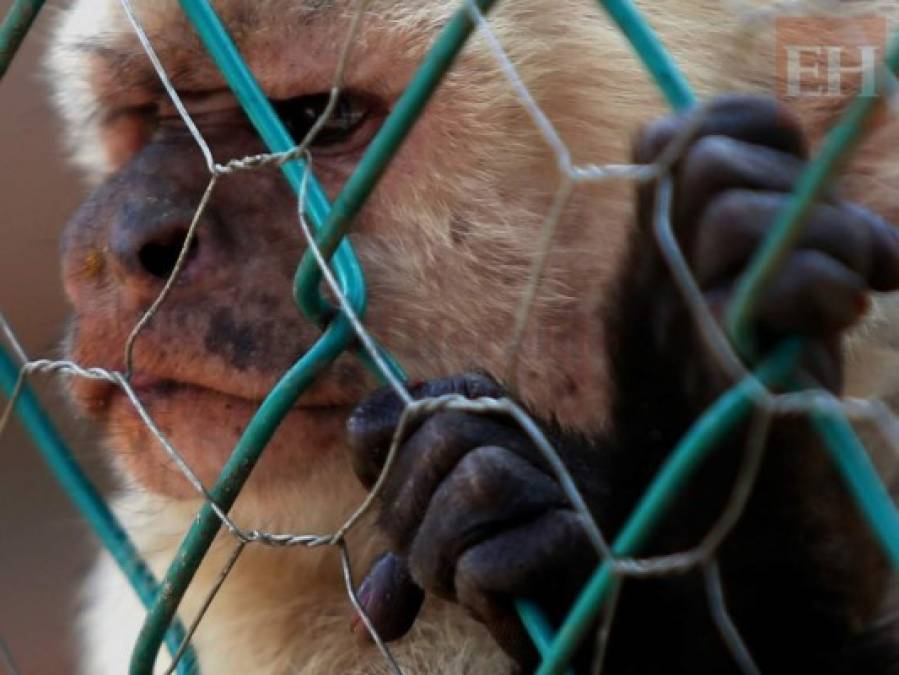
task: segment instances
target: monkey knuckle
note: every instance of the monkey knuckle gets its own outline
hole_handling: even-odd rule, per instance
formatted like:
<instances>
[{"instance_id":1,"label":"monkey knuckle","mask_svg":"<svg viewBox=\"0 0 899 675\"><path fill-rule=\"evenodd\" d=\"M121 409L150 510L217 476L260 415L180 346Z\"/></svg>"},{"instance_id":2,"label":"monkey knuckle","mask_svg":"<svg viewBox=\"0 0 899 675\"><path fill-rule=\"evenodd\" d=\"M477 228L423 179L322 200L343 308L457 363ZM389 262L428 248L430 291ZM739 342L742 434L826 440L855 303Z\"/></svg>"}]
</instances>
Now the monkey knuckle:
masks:
<instances>
[{"instance_id":1,"label":"monkey knuckle","mask_svg":"<svg viewBox=\"0 0 899 675\"><path fill-rule=\"evenodd\" d=\"M858 203L849 201L844 201L835 206L827 205L823 207L834 214L837 221L844 231L846 236L853 238L860 243L859 248L867 257L871 257L874 247L879 245L888 247L890 243L899 242L899 238L888 236L895 229L877 214ZM887 239L881 236L887 234ZM887 241L892 238L893 242Z\"/></svg>"},{"instance_id":2,"label":"monkey knuckle","mask_svg":"<svg viewBox=\"0 0 899 675\"><path fill-rule=\"evenodd\" d=\"M420 449L428 458L428 462L433 461L454 448L458 443L465 443L470 435L477 435L478 419L461 412L451 410L436 413L427 418L414 434L416 448Z\"/></svg>"},{"instance_id":3,"label":"monkey knuckle","mask_svg":"<svg viewBox=\"0 0 899 675\"><path fill-rule=\"evenodd\" d=\"M497 446L487 446L477 448L466 454L460 461L453 472L454 484L461 494L466 495L466 501L469 505L488 504L495 501L498 488L504 485L509 485L505 482L513 477L507 470L507 457L510 451Z\"/></svg>"},{"instance_id":4,"label":"monkey knuckle","mask_svg":"<svg viewBox=\"0 0 899 675\"><path fill-rule=\"evenodd\" d=\"M772 307L781 309L781 314L785 310L798 312L808 320L817 318L821 309L816 303L809 304L811 293L815 288L825 285L833 292L832 278L827 272L825 254L816 251L802 250L790 255L769 291L763 296L763 301Z\"/></svg>"},{"instance_id":5,"label":"monkey knuckle","mask_svg":"<svg viewBox=\"0 0 899 675\"><path fill-rule=\"evenodd\" d=\"M757 217L760 205L759 194L753 191L744 189L731 189L723 192L712 199L704 211L703 218L705 226L716 232L726 232L728 236L734 236L740 238L734 243L743 244L746 238L755 238L759 230ZM761 229L767 227L764 222Z\"/></svg>"},{"instance_id":6,"label":"monkey knuckle","mask_svg":"<svg viewBox=\"0 0 899 675\"><path fill-rule=\"evenodd\" d=\"M735 119L744 120L744 124L754 124L753 120L759 121L772 128L801 135L802 131L801 119L791 107L772 95L748 93L732 93L719 96L708 103L707 114L712 115L726 115L731 116Z\"/></svg>"},{"instance_id":7,"label":"monkey knuckle","mask_svg":"<svg viewBox=\"0 0 899 675\"><path fill-rule=\"evenodd\" d=\"M711 199L700 218L699 230L694 249L694 258L701 263L715 264L721 257L723 251L752 253L773 225L777 213L785 201L778 197L744 189L729 189Z\"/></svg>"},{"instance_id":8,"label":"monkey knuckle","mask_svg":"<svg viewBox=\"0 0 899 675\"><path fill-rule=\"evenodd\" d=\"M696 140L690 147L683 162L683 183L688 186L700 186L717 183L716 178L730 165L736 161L738 149L736 141L728 136L718 135L706 135Z\"/></svg>"},{"instance_id":9,"label":"monkey knuckle","mask_svg":"<svg viewBox=\"0 0 899 675\"><path fill-rule=\"evenodd\" d=\"M479 373L468 373L463 376L464 380L464 388L462 393L468 397L473 399L480 398L497 398L502 397L505 393L502 387L494 380L486 375Z\"/></svg>"},{"instance_id":10,"label":"monkey knuckle","mask_svg":"<svg viewBox=\"0 0 899 675\"><path fill-rule=\"evenodd\" d=\"M415 399L433 398L455 394L474 399L482 397L498 398L504 394L503 389L496 381L481 373L473 372L467 372L444 378L430 380L417 384L410 388L410 392Z\"/></svg>"},{"instance_id":11,"label":"monkey knuckle","mask_svg":"<svg viewBox=\"0 0 899 675\"><path fill-rule=\"evenodd\" d=\"M776 119L778 110L782 106L773 96L761 94L738 92L732 92L719 95L710 100L706 105L708 115L730 115L736 113L743 119L747 119L751 117L758 117L769 120Z\"/></svg>"},{"instance_id":12,"label":"monkey knuckle","mask_svg":"<svg viewBox=\"0 0 899 675\"><path fill-rule=\"evenodd\" d=\"M395 391L392 388L384 386L379 388L365 396L361 401L356 404L349 418L348 422L358 420L365 421L375 418L382 418L389 413L395 413L402 409L403 403Z\"/></svg>"},{"instance_id":13,"label":"monkey knuckle","mask_svg":"<svg viewBox=\"0 0 899 675\"><path fill-rule=\"evenodd\" d=\"M637 135L634 145L634 159L640 163L652 163L676 136L683 124L682 118L675 116L667 116L651 121Z\"/></svg>"},{"instance_id":14,"label":"monkey knuckle","mask_svg":"<svg viewBox=\"0 0 899 675\"><path fill-rule=\"evenodd\" d=\"M481 418L456 411L444 411L428 417L399 447L401 458L394 467L393 473L401 476L393 480L399 490L400 484L405 482L412 486L420 476L447 476L458 471L461 466L469 467L469 462L465 461L480 439L488 433Z\"/></svg>"},{"instance_id":15,"label":"monkey knuckle","mask_svg":"<svg viewBox=\"0 0 899 675\"><path fill-rule=\"evenodd\" d=\"M831 265L837 260L825 252L813 249L804 249L796 251L790 255L784 267L783 276L793 276L801 286L814 286L822 282L832 280Z\"/></svg>"},{"instance_id":16,"label":"monkey knuckle","mask_svg":"<svg viewBox=\"0 0 899 675\"><path fill-rule=\"evenodd\" d=\"M367 441L369 432L371 428L371 415L369 411L359 406L348 416L345 425L347 443L352 451L357 452L365 452L368 448Z\"/></svg>"}]
</instances>

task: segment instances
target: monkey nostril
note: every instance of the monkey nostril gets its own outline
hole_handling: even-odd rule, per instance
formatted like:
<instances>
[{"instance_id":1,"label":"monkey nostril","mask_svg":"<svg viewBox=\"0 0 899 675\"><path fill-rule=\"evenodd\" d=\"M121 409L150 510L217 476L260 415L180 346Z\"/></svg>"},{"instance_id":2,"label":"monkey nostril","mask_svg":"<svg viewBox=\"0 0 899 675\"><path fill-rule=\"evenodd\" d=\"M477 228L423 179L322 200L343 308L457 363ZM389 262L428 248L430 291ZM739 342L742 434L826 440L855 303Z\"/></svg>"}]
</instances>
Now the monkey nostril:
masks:
<instances>
[{"instance_id":1,"label":"monkey nostril","mask_svg":"<svg viewBox=\"0 0 899 675\"><path fill-rule=\"evenodd\" d=\"M176 230L168 233L164 236L144 244L138 251L138 260L144 271L159 279L167 279L174 269L186 239L188 230L186 228ZM197 255L200 240L195 236L192 240L186 255L185 264Z\"/></svg>"}]
</instances>

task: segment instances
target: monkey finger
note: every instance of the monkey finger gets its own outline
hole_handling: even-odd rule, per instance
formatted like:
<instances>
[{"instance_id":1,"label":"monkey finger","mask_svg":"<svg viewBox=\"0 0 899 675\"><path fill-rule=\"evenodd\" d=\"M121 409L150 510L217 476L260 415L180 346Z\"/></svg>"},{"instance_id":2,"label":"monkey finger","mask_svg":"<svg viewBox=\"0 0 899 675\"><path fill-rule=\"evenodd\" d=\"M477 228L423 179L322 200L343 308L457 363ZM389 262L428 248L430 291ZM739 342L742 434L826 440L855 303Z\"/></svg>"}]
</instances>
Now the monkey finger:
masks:
<instances>
[{"instance_id":1,"label":"monkey finger","mask_svg":"<svg viewBox=\"0 0 899 675\"><path fill-rule=\"evenodd\" d=\"M412 626L420 611L424 598L424 592L413 581L405 560L391 553L385 553L376 560L357 591L357 595L359 602L379 637L386 642L402 638ZM355 615L352 625L353 632L365 631L360 617Z\"/></svg>"},{"instance_id":2,"label":"monkey finger","mask_svg":"<svg viewBox=\"0 0 899 675\"><path fill-rule=\"evenodd\" d=\"M797 334L812 337L823 337L832 335L851 326L863 315L869 305L865 282L863 278L833 258L819 251L802 250L792 253L781 271L764 293L756 310L755 319L762 331L778 336Z\"/></svg>"},{"instance_id":3,"label":"monkey finger","mask_svg":"<svg viewBox=\"0 0 899 675\"><path fill-rule=\"evenodd\" d=\"M547 510L561 508L566 504L565 498L555 481L524 459L503 447L479 447L465 456L435 492L408 553L409 566L416 581L428 591L449 599L454 597L453 579L456 559L468 548L499 533L510 524L528 520ZM538 562L519 559L516 564L526 565Z\"/></svg>"},{"instance_id":4,"label":"monkey finger","mask_svg":"<svg viewBox=\"0 0 899 675\"><path fill-rule=\"evenodd\" d=\"M790 110L772 98L741 94L731 94L718 97L705 104L701 110L693 110L659 119L646 127L639 136L634 146L635 161L639 163L653 163L680 133L691 124L694 115L698 114L702 116L698 127L693 134L693 139L708 136L726 136L751 144L764 146L799 157L805 157L807 153L806 144L798 119Z\"/></svg>"},{"instance_id":5,"label":"monkey finger","mask_svg":"<svg viewBox=\"0 0 899 675\"><path fill-rule=\"evenodd\" d=\"M566 614L588 576L598 563L598 557L588 541L583 522L578 515L566 508L543 513L532 520L515 525L500 534L466 550L456 565L454 584L458 601L486 626L493 636L509 654L525 664L535 656L532 645L525 634L512 604L512 598L524 598L534 601L552 622L556 623Z\"/></svg>"},{"instance_id":6,"label":"monkey finger","mask_svg":"<svg viewBox=\"0 0 899 675\"><path fill-rule=\"evenodd\" d=\"M678 176L673 223L675 230L684 241L685 247L690 247L695 236L694 228L708 205L721 195L736 190L743 192L762 191L773 193L792 193L807 164L795 156L764 146L754 145L725 136L706 136L695 143L684 159ZM836 203L836 195L831 191L822 196L822 201Z\"/></svg>"},{"instance_id":7,"label":"monkey finger","mask_svg":"<svg viewBox=\"0 0 899 675\"><path fill-rule=\"evenodd\" d=\"M870 265L866 278L871 289L878 291L891 291L899 289L899 233L894 226L870 211L856 204L847 203L844 207L858 214L858 218L867 225L867 232L869 237Z\"/></svg>"},{"instance_id":8,"label":"monkey finger","mask_svg":"<svg viewBox=\"0 0 899 675\"><path fill-rule=\"evenodd\" d=\"M790 199L790 195L750 190L729 190L712 201L702 216L689 257L700 283L709 286L720 285L725 279L738 275L757 250ZM796 248L818 250L836 259L861 277L882 283L898 273L890 267L899 267L899 244L889 241L890 228L877 216L866 210L845 205L817 204L802 229Z\"/></svg>"},{"instance_id":9,"label":"monkey finger","mask_svg":"<svg viewBox=\"0 0 899 675\"><path fill-rule=\"evenodd\" d=\"M380 526L396 551L405 552L436 490L464 456L474 449L486 445L500 446L525 457L535 453L525 438L512 427L489 417L451 411L434 414L400 446L395 462L384 483L381 495Z\"/></svg>"},{"instance_id":10,"label":"monkey finger","mask_svg":"<svg viewBox=\"0 0 899 675\"><path fill-rule=\"evenodd\" d=\"M405 405L401 398L390 387L382 387L366 397L359 403L347 420L347 439L352 468L362 483L369 488L376 482ZM498 397L504 395L501 387L492 380L480 374L463 374L457 376L431 380L410 387L410 394L417 400L455 393L471 398L488 397Z\"/></svg>"},{"instance_id":11,"label":"monkey finger","mask_svg":"<svg viewBox=\"0 0 899 675\"><path fill-rule=\"evenodd\" d=\"M401 398L390 387L382 387L367 396L357 405L346 421L347 436L347 444L351 466L358 479L368 490L376 482L386 453L405 405Z\"/></svg>"}]
</instances>

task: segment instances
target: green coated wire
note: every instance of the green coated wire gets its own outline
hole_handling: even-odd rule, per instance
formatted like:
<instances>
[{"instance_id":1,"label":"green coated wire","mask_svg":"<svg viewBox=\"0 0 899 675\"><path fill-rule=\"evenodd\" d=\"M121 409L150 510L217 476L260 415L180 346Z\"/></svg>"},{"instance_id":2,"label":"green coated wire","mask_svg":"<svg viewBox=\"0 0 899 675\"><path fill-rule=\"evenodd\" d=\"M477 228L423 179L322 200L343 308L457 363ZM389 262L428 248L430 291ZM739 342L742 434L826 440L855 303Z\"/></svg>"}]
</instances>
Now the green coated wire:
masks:
<instances>
[{"instance_id":1,"label":"green coated wire","mask_svg":"<svg viewBox=\"0 0 899 675\"><path fill-rule=\"evenodd\" d=\"M338 316L315 345L284 377L266 399L248 426L210 493L217 506L228 511L281 418L314 377L351 344L353 334L344 316ZM242 59L215 12L206 0L181 0L182 7L270 150L275 152L289 150L294 144ZM162 583L160 599L148 613L132 657L131 675L151 672L164 632L196 571L222 525L208 503L203 508L180 548ZM347 242L336 240L328 249L328 256L336 249L335 270L345 293L358 314L363 315L365 303L364 279ZM360 164L337 200L347 208L341 221L348 228L351 210L361 204L358 190L369 193L389 160L385 155L378 161ZM312 198L311 209L307 198L307 212L314 227L321 227L323 219L329 216L327 199L312 175L307 178L307 192ZM452 19L433 47L438 53L458 52L471 29L459 40L455 34L459 21ZM373 142L399 134L401 125L391 124L390 119L406 119L404 135L418 113L398 106ZM303 179L304 164L298 161L285 164L283 169L292 186L299 193ZM399 138L381 142L381 147L399 147ZM308 308L314 315L323 308L320 302ZM345 197L349 190L358 196ZM366 179L365 172L376 172Z\"/></svg>"},{"instance_id":2,"label":"green coated wire","mask_svg":"<svg viewBox=\"0 0 899 675\"><path fill-rule=\"evenodd\" d=\"M839 470L846 485L894 568L899 570L899 514L894 503L854 430L843 415L816 411L811 414L812 425L824 441L824 445Z\"/></svg>"},{"instance_id":3,"label":"green coated wire","mask_svg":"<svg viewBox=\"0 0 899 675\"><path fill-rule=\"evenodd\" d=\"M328 259L346 235L354 218L377 184L390 161L399 149L473 30L475 24L463 0L463 5L452 17L439 35L376 136L369 145L358 165L336 199L326 223L316 238L324 258ZM321 272L313 255L307 251L298 268L295 283L295 297L306 315L312 317L320 316L324 303L320 293ZM474 4L483 12L487 12L497 0L475 0Z\"/></svg>"},{"instance_id":4,"label":"green coated wire","mask_svg":"<svg viewBox=\"0 0 899 675\"><path fill-rule=\"evenodd\" d=\"M735 426L749 414L755 405L754 399L757 383L748 378L727 392L699 418L666 461L612 545L612 552L619 557L638 555L692 474ZM605 560L593 574L562 625L538 670L536 675L557 675L564 671L607 598L614 582L613 563ZM781 345L773 356L754 373L760 382L767 384L784 382L794 368L802 346L800 340L792 339Z\"/></svg>"},{"instance_id":5,"label":"green coated wire","mask_svg":"<svg viewBox=\"0 0 899 675\"><path fill-rule=\"evenodd\" d=\"M182 3L184 12L201 33L201 37L212 53L221 71L259 134L271 152L284 152L295 148L295 143L280 120L250 71L246 67L238 50L228 36L213 8L205 1L189 1ZM305 212L315 232L322 228L332 209L325 193L313 172L308 170L306 160L299 157L282 165L281 169L293 189L299 194L305 177ZM346 241L337 250L334 269L341 290L360 319L365 315L367 301L364 276L351 246ZM316 313L307 313L307 317L320 325L333 315L333 309L323 300ZM381 356L389 368L399 375L403 371L388 353L382 351ZM377 373L377 368L363 351L359 354L370 371Z\"/></svg>"},{"instance_id":6,"label":"green coated wire","mask_svg":"<svg viewBox=\"0 0 899 675\"><path fill-rule=\"evenodd\" d=\"M254 77L245 64L237 48L227 33L215 11L207 0L181 0L182 9L191 22L262 139L271 152L287 152L296 145ZM366 300L364 276L351 248L347 242L339 248L334 267L335 273L343 291L358 316L364 316ZM318 180L311 173L306 179L305 209L313 228L318 229L328 220L332 208ZM294 191L299 194L307 168L305 159L301 157L281 165L281 169Z\"/></svg>"},{"instance_id":7,"label":"green coated wire","mask_svg":"<svg viewBox=\"0 0 899 675\"><path fill-rule=\"evenodd\" d=\"M92 483L76 462L71 451L40 404L27 382L21 383L15 406L15 411L54 477L128 580L146 609L156 600L158 583L126 532ZM15 0L0 25L0 80L5 75L12 61L43 6L45 0ZM5 348L0 345L0 387L7 397L12 395L19 377L19 369ZM174 656L184 638L185 632L179 621L174 621L165 635L165 643ZM195 671L196 657L193 649L188 648L183 655L177 671L181 675L189 675Z\"/></svg>"},{"instance_id":8,"label":"green coated wire","mask_svg":"<svg viewBox=\"0 0 899 675\"><path fill-rule=\"evenodd\" d=\"M672 108L676 110L683 110L695 104L696 100L684 76L675 64L657 36L631 0L598 0L601 5L628 39L637 54L665 96Z\"/></svg>"},{"instance_id":9,"label":"green coated wire","mask_svg":"<svg viewBox=\"0 0 899 675\"><path fill-rule=\"evenodd\" d=\"M37 16L45 3L45 0L15 0L7 12L0 27L0 78L3 77Z\"/></svg>"},{"instance_id":10,"label":"green coated wire","mask_svg":"<svg viewBox=\"0 0 899 675\"><path fill-rule=\"evenodd\" d=\"M353 331L343 315L336 317L317 342L280 380L262 403L238 442L210 494L217 506L226 511L230 509L278 425L297 399L319 374L351 344ZM208 503L203 506L181 545L162 582L159 598L147 614L132 655L130 671L133 675L152 673L161 642L191 581L221 527L221 521ZM242 59L215 12L206 0L181 0L182 7L215 60L262 138L273 152L285 151L294 147L294 143ZM334 266L343 291L358 314L363 315L365 306L365 288L361 270L348 244L338 251ZM328 212L329 206L323 191L312 175L307 178L306 209L313 226L320 226ZM302 189L305 161L298 159L281 166L286 178L297 193Z\"/></svg>"},{"instance_id":11,"label":"green coated wire","mask_svg":"<svg viewBox=\"0 0 899 675\"><path fill-rule=\"evenodd\" d=\"M865 129L865 124L882 100L881 95L871 96L860 93L853 101L840 121L827 136L818 155L800 178L794 195L755 255L736 290L726 318L726 324L733 343L746 355L752 352L751 324L753 311L762 292L779 270L801 234L804 223L814 205L840 167L858 143ZM899 567L899 514L849 423L839 412L829 413L817 412L812 414L812 422L871 527L894 566ZM884 66L894 73L899 72L899 33L890 44Z\"/></svg>"},{"instance_id":12,"label":"green coated wire","mask_svg":"<svg viewBox=\"0 0 899 675\"><path fill-rule=\"evenodd\" d=\"M129 582L146 608L151 607L157 596L158 583L127 534L98 491L77 464L70 449L60 435L28 384L23 382L15 406L15 411L54 477L109 553ZM8 398L13 394L19 375L19 368L4 348L0 347L0 388ZM176 621L166 635L166 644L171 654L175 654L185 635L184 629ZM195 656L192 650L184 654L178 671L180 675L188 675L194 672Z\"/></svg>"},{"instance_id":13,"label":"green coated wire","mask_svg":"<svg viewBox=\"0 0 899 675\"><path fill-rule=\"evenodd\" d=\"M841 123L829 137L820 155L805 173L787 210L769 235L741 281L728 320L732 339L744 341L753 303L786 256L799 234L812 202L860 136L864 121L873 109L875 101L870 97L858 96ZM841 413L816 413L812 415L813 423L861 510L894 566L899 567L899 515L855 433ZM611 563L603 563L581 594L545 656L537 675L557 675L568 663L606 598L612 581ZM633 40L646 65L675 107L688 106L691 97L683 79L670 76L676 69L631 3L603 3L614 15L623 31ZM680 486L666 479L664 468L638 506L628 525L613 545L616 555L633 554L651 530L651 521L639 517L656 513L651 508L657 500L673 498ZM730 407L715 406L702 417L710 427L728 425L731 415L740 408L733 401ZM678 446L672 458L692 461L708 449L689 435ZM887 65L894 73L899 67L899 41L898 37L887 56ZM794 353L791 369L798 360L799 342L790 346ZM745 415L750 408L745 408L738 415Z\"/></svg>"},{"instance_id":14,"label":"green coated wire","mask_svg":"<svg viewBox=\"0 0 899 675\"><path fill-rule=\"evenodd\" d=\"M553 637L553 629L537 605L528 599L516 598L514 604L518 615L541 657L546 657L551 649ZM564 675L575 675L573 669L569 667L565 671Z\"/></svg>"},{"instance_id":15,"label":"green coated wire","mask_svg":"<svg viewBox=\"0 0 899 675\"><path fill-rule=\"evenodd\" d=\"M359 166L336 201L331 215L317 241L325 257L345 236L354 217L371 192L390 160L397 151L428 100L474 28L469 12L464 7L457 12L397 103L395 110L366 152ZM652 31L642 19L633 4L627 0L602 0L601 4L626 34L672 105L677 108L689 107L695 100L686 82ZM314 258L308 252L298 269L295 286L295 296L307 315L315 315L320 312L324 302L318 290L321 274ZM534 606L520 599L515 603L520 617L536 644L549 648L552 638L549 625ZM476 2L480 10L487 11L495 2Z\"/></svg>"},{"instance_id":16,"label":"green coated wire","mask_svg":"<svg viewBox=\"0 0 899 675\"><path fill-rule=\"evenodd\" d=\"M474 27L464 6L449 22L332 208L312 175L307 178L307 213L326 258L333 254L335 273L354 310L362 316L365 308L364 278L350 246L343 240L350 225ZM330 362L352 343L353 333L344 317L337 315L315 346L283 377L260 407L210 493L221 509L230 508L277 425L297 397ZM751 404L745 382L729 392L699 420L665 465L612 547L617 555L633 554L650 535L690 473L714 447L714 441L746 415ZM818 167L812 166L793 204L751 267L728 325L737 336L750 319L752 303L795 238L809 204L858 136L873 104L872 100L855 102L845 123L835 131ZM142 598L159 598L149 612L132 660L131 673L149 673L177 606L222 524L207 503L185 539L158 592L146 578ZM864 512L894 561L899 561L899 539L896 535L896 512L857 438L843 417L818 413L812 419ZM271 151L278 152L294 146L206 0L180 1ZM606 597L613 574L608 563L599 567L553 641L546 621L525 600L517 603L523 620L544 657L539 674L557 673L563 670ZM693 95L657 39L629 0L600 0L630 41L672 105L678 109L693 104ZM111 550L132 573L144 567L142 561L125 556L130 542L117 542L117 523L97 495L76 484L81 471L66 452L56 453L58 477L75 500L85 498L84 510L113 518L105 525L90 521ZM320 272L307 253L298 269L294 287L298 302L308 315L322 321L331 311L319 293ZM0 28L0 70L8 65L8 44L18 45L28 26L42 3L17 1ZM779 379L792 368L798 355L799 342L789 342L762 370L760 376ZM66 450L48 420L36 416L28 426L41 446ZM295 190L299 190L306 168L302 159L285 164L282 170ZM889 64L894 71L899 65L899 44L890 51ZM30 390L16 409L36 403ZM493 3L486 0L475 3L485 12Z\"/></svg>"},{"instance_id":17,"label":"green coated wire","mask_svg":"<svg viewBox=\"0 0 899 675\"><path fill-rule=\"evenodd\" d=\"M665 514L670 504L694 471L730 430L753 409L753 388L757 385L748 379L728 392L706 412L681 441L660 471L612 546L615 556L636 556ZM895 568L899 569L899 515L866 452L850 425L842 415L813 411L812 421L856 501ZM549 648L543 647L540 651L544 659L536 675L556 675L565 668L608 597L614 581L613 566L607 562L600 565L585 587ZM784 342L775 353L756 373L758 380L767 385L788 382L803 348L802 341L795 338ZM538 639L545 641L546 633Z\"/></svg>"},{"instance_id":18,"label":"green coated wire","mask_svg":"<svg viewBox=\"0 0 899 675\"><path fill-rule=\"evenodd\" d=\"M673 109L682 110L692 107L697 101L688 83L655 33L631 0L599 0L599 4L609 15L629 41L651 76L663 93ZM555 651L566 648L565 644L554 640L549 623L540 614L538 610L532 603L519 599L515 603L516 609L523 624L537 646L544 663L556 661ZM583 627L584 631L590 623L585 623Z\"/></svg>"},{"instance_id":19,"label":"green coated wire","mask_svg":"<svg viewBox=\"0 0 899 675\"><path fill-rule=\"evenodd\" d=\"M454 58L453 50L442 53L436 48L419 72L420 79L416 78L396 108L400 111L392 116L372 145L360 164L360 168L349 181L319 235L319 244L326 256L333 252L345 235L352 219L372 190L390 159L399 147L420 112L422 106L438 84ZM692 104L693 100L685 83L651 32L641 23L634 7L629 2L602 2L606 8L636 45L650 71L656 78L671 103L678 108ZM310 316L321 315L325 306L318 291L320 272L308 254L297 274L296 295L303 308ZM519 603L523 620L537 640L550 650L547 624L527 608L526 604ZM460 11L448 25L446 30L459 49L473 28L467 13ZM314 225L321 225L321 218L314 213L309 215ZM302 174L296 173L292 183L296 186ZM656 49L646 49L644 44L655 44ZM560 633L560 641L564 644L565 630ZM271 137L262 136L271 144ZM572 616L577 620L577 612Z\"/></svg>"},{"instance_id":20,"label":"green coated wire","mask_svg":"<svg viewBox=\"0 0 899 675\"><path fill-rule=\"evenodd\" d=\"M278 425L299 396L330 363L343 352L353 337L352 329L342 314L332 322L318 342L285 374L268 395L250 422L222 471L220 477L210 492L211 499L225 512L230 509ZM221 521L207 502L201 510L180 547L162 582L158 600L148 613L134 649L129 672L133 675L151 675L164 633L175 615L178 606L197 570L221 527Z\"/></svg>"}]
</instances>

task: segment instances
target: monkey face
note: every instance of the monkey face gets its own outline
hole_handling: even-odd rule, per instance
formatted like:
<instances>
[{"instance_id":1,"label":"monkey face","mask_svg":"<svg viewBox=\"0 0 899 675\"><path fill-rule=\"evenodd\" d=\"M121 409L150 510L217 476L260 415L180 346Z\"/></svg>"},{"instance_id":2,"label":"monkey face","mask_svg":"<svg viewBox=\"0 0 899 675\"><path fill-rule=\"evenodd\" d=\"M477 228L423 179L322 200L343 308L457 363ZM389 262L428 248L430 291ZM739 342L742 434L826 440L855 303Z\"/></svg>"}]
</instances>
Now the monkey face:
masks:
<instances>
[{"instance_id":1,"label":"monkey face","mask_svg":"<svg viewBox=\"0 0 899 675\"><path fill-rule=\"evenodd\" d=\"M439 90L355 223L350 237L366 273L370 300L366 325L416 380L476 369L502 381L508 374L509 341L545 220L561 183L560 156L544 141L485 43L475 39ZM62 251L65 286L75 310L67 345L69 356L84 365L123 369L126 337L165 285L210 178L203 155L166 95L116 1L82 0L65 13L50 64L73 152L97 187L65 228ZM258 404L284 371L309 349L321 332L301 315L291 297L293 273L304 250L295 197L276 168L228 174L218 182L201 216L183 269L167 298L135 341L133 386L150 414L205 482L213 481ZM628 187L620 184L576 189L566 204L517 360L518 395L539 414L584 432L604 425L608 408L602 312L630 229ZM598 105L603 89L633 63L590 3L570 2L558 16L529 11L526 3L509 3L493 17L494 30L515 59L515 44L528 44L529 57L519 65L530 92L551 118L574 161L621 162L627 157L628 106ZM331 198L336 195L401 92L455 3L384 3L374 3L364 18L345 77L344 93L335 115L311 150L314 171ZM234 2L216 4L245 57L295 139L303 136L324 107L352 12L348 3ZM265 150L174 2L135 2L145 30L218 163ZM339 456L348 409L375 384L353 356L343 355L302 397L283 422L253 479L256 487L297 480ZM190 490L122 394L107 385L78 380L70 386L76 404L102 422L127 471L149 489L178 496ZM629 96L640 99L641 88L628 81ZM589 71L570 66L589 58Z\"/></svg>"}]
</instances>

